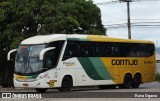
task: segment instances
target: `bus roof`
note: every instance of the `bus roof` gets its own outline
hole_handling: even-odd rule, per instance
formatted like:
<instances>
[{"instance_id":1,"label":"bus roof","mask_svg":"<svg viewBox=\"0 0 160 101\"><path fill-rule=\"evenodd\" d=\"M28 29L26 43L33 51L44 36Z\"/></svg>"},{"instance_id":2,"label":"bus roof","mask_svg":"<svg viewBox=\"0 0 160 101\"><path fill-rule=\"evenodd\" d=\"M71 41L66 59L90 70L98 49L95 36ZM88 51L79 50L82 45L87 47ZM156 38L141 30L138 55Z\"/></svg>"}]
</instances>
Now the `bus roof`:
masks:
<instances>
[{"instance_id":1,"label":"bus roof","mask_svg":"<svg viewBox=\"0 0 160 101\"><path fill-rule=\"evenodd\" d=\"M41 44L48 43L53 41L62 40L66 40L66 36L68 35L62 34L52 34L50 35L40 35L28 38L22 41L21 44Z\"/></svg>"},{"instance_id":2,"label":"bus roof","mask_svg":"<svg viewBox=\"0 0 160 101\"><path fill-rule=\"evenodd\" d=\"M82 35L78 34L67 34L69 35L65 34L53 34L49 35L40 35L28 38L22 41L21 44L42 44L51 42L61 40L67 40L82 41L92 41L107 42L117 42L132 43L148 43L155 44L151 41L146 41L142 40L144 41L140 40L128 39L112 38L107 36L101 35L86 35L80 34Z\"/></svg>"}]
</instances>

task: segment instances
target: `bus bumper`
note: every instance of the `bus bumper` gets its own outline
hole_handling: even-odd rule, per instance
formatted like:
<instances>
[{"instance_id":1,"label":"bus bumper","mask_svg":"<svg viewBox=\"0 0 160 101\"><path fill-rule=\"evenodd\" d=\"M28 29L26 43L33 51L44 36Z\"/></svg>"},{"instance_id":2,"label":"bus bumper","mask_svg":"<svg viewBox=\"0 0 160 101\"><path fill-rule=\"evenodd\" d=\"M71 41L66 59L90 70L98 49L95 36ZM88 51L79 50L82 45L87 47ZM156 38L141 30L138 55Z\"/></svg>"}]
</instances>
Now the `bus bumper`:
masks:
<instances>
[{"instance_id":1,"label":"bus bumper","mask_svg":"<svg viewBox=\"0 0 160 101\"><path fill-rule=\"evenodd\" d=\"M48 82L44 82L46 81L42 79L40 80L33 81L27 82L29 81L25 82L27 81L19 81L14 79L14 86L16 87L29 88L53 88L55 84L56 81L54 80Z\"/></svg>"}]
</instances>

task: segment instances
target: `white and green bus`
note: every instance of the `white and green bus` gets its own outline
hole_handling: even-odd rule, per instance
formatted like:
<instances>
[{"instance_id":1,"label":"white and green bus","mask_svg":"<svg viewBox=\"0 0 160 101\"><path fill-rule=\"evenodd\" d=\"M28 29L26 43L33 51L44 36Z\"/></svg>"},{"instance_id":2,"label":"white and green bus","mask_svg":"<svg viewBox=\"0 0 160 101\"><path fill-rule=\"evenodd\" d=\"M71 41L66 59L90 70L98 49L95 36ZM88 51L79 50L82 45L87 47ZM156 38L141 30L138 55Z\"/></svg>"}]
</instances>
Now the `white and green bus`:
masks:
<instances>
[{"instance_id":1,"label":"white and green bus","mask_svg":"<svg viewBox=\"0 0 160 101\"><path fill-rule=\"evenodd\" d=\"M44 92L50 88L56 88L62 91L69 91L72 87L81 86L99 86L99 88L115 88L117 85L121 88L138 88L142 83L154 81L155 77L155 50L154 43L149 41L131 40L123 39L111 38L107 36L93 35L79 35L75 34L71 35L61 34L55 34L51 35L46 35L36 36L26 39L20 43L18 49L12 50L8 54L8 60L10 60L10 56L12 52L17 51L15 60L14 79L14 87L35 88L39 92Z\"/></svg>"}]
</instances>

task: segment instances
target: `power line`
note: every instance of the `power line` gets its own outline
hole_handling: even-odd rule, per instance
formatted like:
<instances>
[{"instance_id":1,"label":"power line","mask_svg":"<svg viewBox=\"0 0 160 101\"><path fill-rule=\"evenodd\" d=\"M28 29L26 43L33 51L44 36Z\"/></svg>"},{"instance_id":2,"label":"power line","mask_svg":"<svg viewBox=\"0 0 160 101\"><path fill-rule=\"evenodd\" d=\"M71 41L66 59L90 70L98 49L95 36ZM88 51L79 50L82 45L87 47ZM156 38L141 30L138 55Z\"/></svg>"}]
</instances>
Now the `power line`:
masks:
<instances>
[{"instance_id":1,"label":"power line","mask_svg":"<svg viewBox=\"0 0 160 101\"><path fill-rule=\"evenodd\" d=\"M149 2L156 1L160 1L160 0L114 0L113 1L105 2L95 3L93 4L99 5L103 5L112 4L121 3L125 3L123 1L137 2L147 2L145 1Z\"/></svg>"},{"instance_id":2,"label":"power line","mask_svg":"<svg viewBox=\"0 0 160 101\"><path fill-rule=\"evenodd\" d=\"M132 27L141 28L160 28L160 22L154 22L157 24L145 24L141 23L143 24L137 23L132 23L131 27L134 28ZM123 28L127 28L127 23L121 23L123 24L118 24L106 25L104 26L108 29L112 29ZM147 22L146 21L146 23L147 23Z\"/></svg>"},{"instance_id":3,"label":"power line","mask_svg":"<svg viewBox=\"0 0 160 101\"><path fill-rule=\"evenodd\" d=\"M128 19L124 19L122 20L118 20L114 21L102 22L105 23L113 23L117 22L126 21Z\"/></svg>"},{"instance_id":4,"label":"power line","mask_svg":"<svg viewBox=\"0 0 160 101\"><path fill-rule=\"evenodd\" d=\"M103 5L110 4L114 4L120 1L111 1L107 2L95 3L97 5Z\"/></svg>"},{"instance_id":5,"label":"power line","mask_svg":"<svg viewBox=\"0 0 160 101\"><path fill-rule=\"evenodd\" d=\"M142 24L146 25L156 25L160 24L160 22L135 22L130 24L134 25L138 25ZM103 26L118 26L127 25L127 23L120 23L122 24L117 24L105 25ZM146 23L147 23L148 24L146 24Z\"/></svg>"},{"instance_id":6,"label":"power line","mask_svg":"<svg viewBox=\"0 0 160 101\"><path fill-rule=\"evenodd\" d=\"M153 30L153 28L157 29L158 28L159 30L160 26L130 26L133 28L148 28L146 29L152 28ZM105 27L109 29L107 30L112 30L116 29L117 30L118 29L127 28L127 26L122 26L124 27L109 27L111 28Z\"/></svg>"},{"instance_id":7,"label":"power line","mask_svg":"<svg viewBox=\"0 0 160 101\"><path fill-rule=\"evenodd\" d=\"M155 18L157 19L130 19L133 20L160 20L160 18Z\"/></svg>"},{"instance_id":8,"label":"power line","mask_svg":"<svg viewBox=\"0 0 160 101\"><path fill-rule=\"evenodd\" d=\"M157 25L155 24L160 24L160 22L132 22L131 24L133 25L138 24L136 25L141 24L152 24ZM111 24L109 25L110 24L106 25L104 26L110 26L123 25L128 23L122 23L120 24Z\"/></svg>"},{"instance_id":9,"label":"power line","mask_svg":"<svg viewBox=\"0 0 160 101\"><path fill-rule=\"evenodd\" d=\"M160 22L156 22L156 24L157 25L152 25L155 24L155 22L146 22L132 23L132 24L131 26L130 11L130 2L132 2L139 1L137 2L144 1L160 1L158 0L119 0L117 1L113 1L107 2L97 3L97 5L101 5L112 4L124 2L128 3L127 4L127 23L119 24L110 25L106 25L106 27L107 29L122 28L128 27L128 39L131 39L131 27L143 28L141 27L145 28L149 27L156 28L160 28L160 25L158 25ZM154 23L152 24L140 24L142 23ZM122 21L124 21L123 19ZM116 22L118 22L117 20ZM112 22L113 24L113 21Z\"/></svg>"},{"instance_id":10,"label":"power line","mask_svg":"<svg viewBox=\"0 0 160 101\"><path fill-rule=\"evenodd\" d=\"M135 0L138 1L160 1L160 0Z\"/></svg>"},{"instance_id":11,"label":"power line","mask_svg":"<svg viewBox=\"0 0 160 101\"><path fill-rule=\"evenodd\" d=\"M157 21L155 22L160 21L160 18L156 18L158 19L129 19L132 21L130 22L135 21L151 21L149 22L153 21L154 22L155 21ZM102 22L107 24L109 23L111 23L122 22L127 21L127 19L121 19L123 20L118 20L112 21Z\"/></svg>"}]
</instances>

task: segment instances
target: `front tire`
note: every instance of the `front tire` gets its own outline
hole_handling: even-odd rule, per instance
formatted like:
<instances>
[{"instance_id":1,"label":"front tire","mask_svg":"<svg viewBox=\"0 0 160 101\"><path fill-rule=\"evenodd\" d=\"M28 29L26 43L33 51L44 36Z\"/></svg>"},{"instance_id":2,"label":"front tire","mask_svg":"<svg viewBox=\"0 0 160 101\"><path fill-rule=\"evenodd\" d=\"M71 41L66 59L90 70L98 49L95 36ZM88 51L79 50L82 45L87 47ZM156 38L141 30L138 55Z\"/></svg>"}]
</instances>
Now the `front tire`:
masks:
<instances>
[{"instance_id":1,"label":"front tire","mask_svg":"<svg viewBox=\"0 0 160 101\"><path fill-rule=\"evenodd\" d=\"M66 77L63 78L61 86L58 90L61 91L68 91L72 88L73 84L72 79L66 76Z\"/></svg>"}]
</instances>

